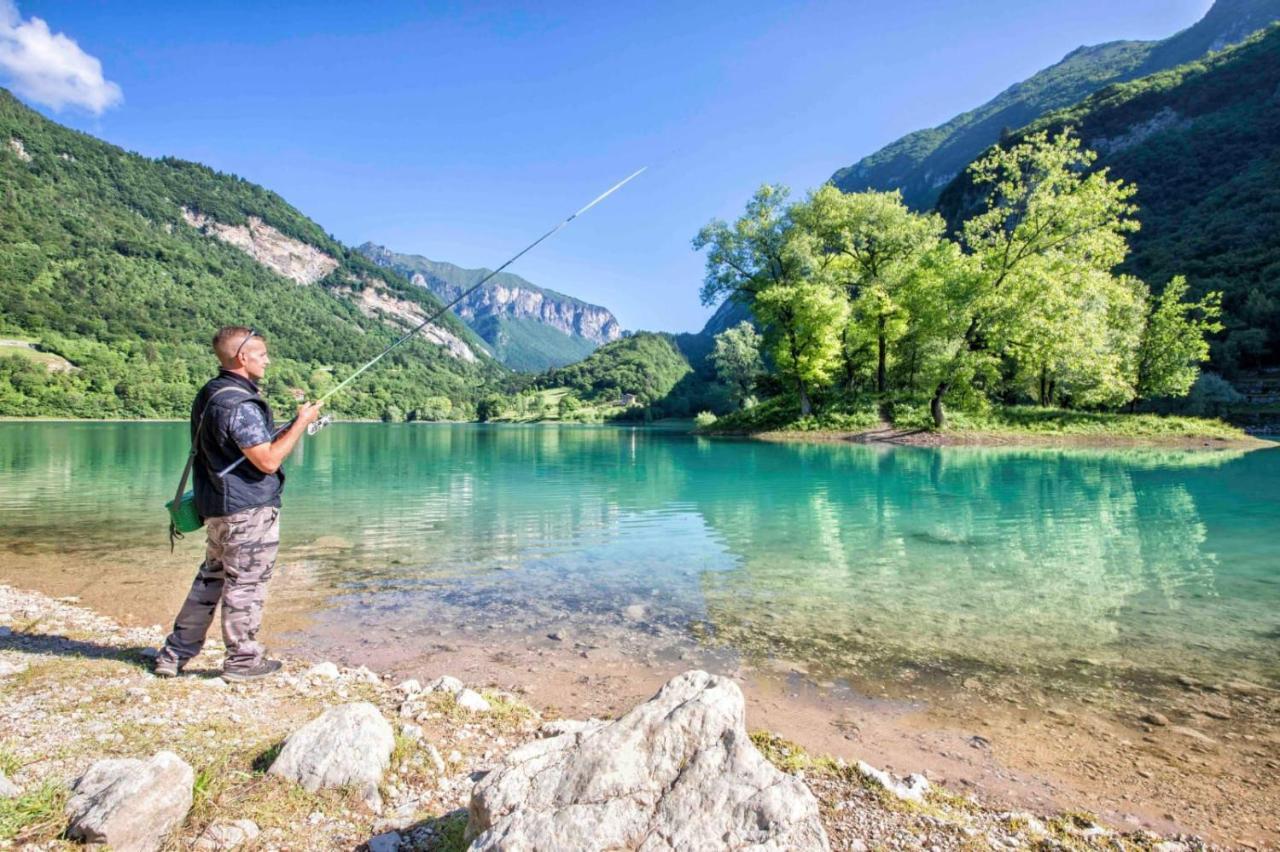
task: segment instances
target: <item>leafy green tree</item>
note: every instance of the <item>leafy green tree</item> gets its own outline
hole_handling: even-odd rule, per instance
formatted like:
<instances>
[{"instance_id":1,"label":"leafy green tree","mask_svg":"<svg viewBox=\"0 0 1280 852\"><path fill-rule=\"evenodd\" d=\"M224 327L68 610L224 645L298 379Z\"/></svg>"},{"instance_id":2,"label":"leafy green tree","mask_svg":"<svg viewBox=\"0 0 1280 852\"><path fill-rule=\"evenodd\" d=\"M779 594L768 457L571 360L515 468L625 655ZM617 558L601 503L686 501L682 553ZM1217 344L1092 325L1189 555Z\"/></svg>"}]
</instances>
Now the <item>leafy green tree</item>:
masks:
<instances>
[{"instance_id":1,"label":"leafy green tree","mask_svg":"<svg viewBox=\"0 0 1280 852\"><path fill-rule=\"evenodd\" d=\"M707 250L706 273L700 295L703 305L717 304L727 297L749 302L767 286L796 284L805 275L802 260L787 249L791 226L790 212L786 203L789 193L787 187L765 184L758 189L747 205L745 213L731 225L720 220L714 220L702 228L693 241L694 250Z\"/></svg>"},{"instance_id":2,"label":"leafy green tree","mask_svg":"<svg viewBox=\"0 0 1280 852\"><path fill-rule=\"evenodd\" d=\"M754 311L767 328L766 339L774 359L785 379L794 384L800 403L802 416L812 413L812 390L826 383L839 368L841 347L841 330L848 321L849 307L847 300L827 286L809 281L788 285L780 284L769 286L755 296Z\"/></svg>"},{"instance_id":3,"label":"leafy green tree","mask_svg":"<svg viewBox=\"0 0 1280 852\"><path fill-rule=\"evenodd\" d=\"M833 258L834 262L810 265L844 293L851 305L849 326L841 333L847 385L851 381L857 358L869 344L875 348L877 392L886 392L890 346L905 334L913 321L908 312L906 290L914 281L921 263L942 241L946 225L938 214L915 214L904 205L900 191L845 194L829 184L810 194L806 201L793 207L790 215L800 239L812 240L811 250Z\"/></svg>"},{"instance_id":4,"label":"leafy green tree","mask_svg":"<svg viewBox=\"0 0 1280 852\"><path fill-rule=\"evenodd\" d=\"M1105 170L1088 171L1097 155L1082 148L1079 139L1065 131L1057 135L1035 134L1007 149L996 148L970 167L973 184L985 192L985 209L964 223L961 236L968 253L967 272L948 292L956 315L965 323L949 366L938 379L930 404L936 428L945 424L944 398L964 374L978 374L1028 339L1029 318L1044 301L1070 297L1053 290L1087 283L1095 290L1110 294L1118 289L1112 272L1127 252L1126 234L1138 228L1131 200L1136 188L1109 178ZM1069 335L1078 333L1071 316L1063 317L1050 329L1043 328L1050 316L1041 310L1039 334Z\"/></svg>"},{"instance_id":5,"label":"leafy green tree","mask_svg":"<svg viewBox=\"0 0 1280 852\"><path fill-rule=\"evenodd\" d=\"M1188 288L1184 277L1176 276L1169 283L1146 315L1137 360L1133 402L1156 397L1179 397L1186 396L1198 377L1201 363L1208 360L1209 350L1207 336L1221 330L1221 293L1212 292L1195 302L1183 301Z\"/></svg>"},{"instance_id":6,"label":"leafy green tree","mask_svg":"<svg viewBox=\"0 0 1280 852\"><path fill-rule=\"evenodd\" d=\"M762 338L751 323L745 321L716 335L711 358L718 377L729 388L734 401L742 407L754 389L756 379L765 367L760 353Z\"/></svg>"}]
</instances>

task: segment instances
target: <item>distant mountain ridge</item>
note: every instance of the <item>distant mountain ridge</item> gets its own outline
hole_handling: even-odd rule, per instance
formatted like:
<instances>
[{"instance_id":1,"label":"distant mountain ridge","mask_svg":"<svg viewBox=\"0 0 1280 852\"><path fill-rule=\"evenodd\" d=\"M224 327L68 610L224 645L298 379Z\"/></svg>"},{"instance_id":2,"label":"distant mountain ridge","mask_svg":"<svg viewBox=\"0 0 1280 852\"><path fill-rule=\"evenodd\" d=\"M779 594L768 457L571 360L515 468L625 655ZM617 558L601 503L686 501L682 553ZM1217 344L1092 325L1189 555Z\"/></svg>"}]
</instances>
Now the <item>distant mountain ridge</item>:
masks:
<instances>
[{"instance_id":1,"label":"distant mountain ridge","mask_svg":"<svg viewBox=\"0 0 1280 852\"><path fill-rule=\"evenodd\" d=\"M1019 129L1054 110L1068 107L1107 86L1171 68L1239 42L1280 18L1280 0L1218 0L1197 24L1160 41L1118 41L1074 49L1057 63L1012 86L988 102L937 127L913 132L846 168L836 171L830 181L846 192L900 189L907 204L919 210L932 208L944 188L985 149L1000 140L1003 134Z\"/></svg>"},{"instance_id":2,"label":"distant mountain ridge","mask_svg":"<svg viewBox=\"0 0 1280 852\"><path fill-rule=\"evenodd\" d=\"M497 359L512 369L533 372L564 366L587 357L599 346L622 338L623 330L609 309L536 285L518 275L501 272L454 308L454 312L488 344ZM398 253L368 241L357 249L378 266L397 272L446 302L450 302L491 272L486 269L470 269L416 255Z\"/></svg>"}]
</instances>

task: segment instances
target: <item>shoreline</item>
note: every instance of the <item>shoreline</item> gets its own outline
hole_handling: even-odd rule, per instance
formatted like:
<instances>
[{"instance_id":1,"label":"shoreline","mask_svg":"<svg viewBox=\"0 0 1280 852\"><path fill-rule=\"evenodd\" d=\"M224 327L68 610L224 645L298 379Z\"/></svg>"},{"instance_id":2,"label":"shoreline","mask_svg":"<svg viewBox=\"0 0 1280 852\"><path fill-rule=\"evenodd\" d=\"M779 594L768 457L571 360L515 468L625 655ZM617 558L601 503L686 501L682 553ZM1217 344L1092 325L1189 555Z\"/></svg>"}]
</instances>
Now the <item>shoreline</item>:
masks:
<instances>
[{"instance_id":1,"label":"shoreline","mask_svg":"<svg viewBox=\"0 0 1280 852\"><path fill-rule=\"evenodd\" d=\"M545 733L545 723L562 715L514 692L464 675L492 706L492 711L464 712L445 696L429 697L424 712L405 713L404 683L395 667L377 672L362 666L311 665L306 659L284 654L285 673L258 684L229 684L217 677L221 643L211 642L182 678L164 682L148 673L145 648L160 640L159 630L124 627L77 602L0 585L0 678L14 684L0 701L0 739L11 775L26 797L35 787L58 802L57 787L103 757L146 757L162 747L176 751L199 769L207 781L175 839L185 847L218 823L251 817L262 833L255 848L327 848L335 841L352 848L381 835L394 838L393 848L456 850L470 788L478 777L500 765L507 752ZM1067 843L1069 848L1154 848L1183 850L1216 848L1176 829L1140 830L1136 821L1106 829L1074 807L1008 811L1006 802L933 775L924 801L899 800L863 769L802 750L760 726L759 700L747 703L748 729L769 760L804 782L819 800L823 822L835 850L906 845L950 850L971 848L976 843L1007 848L1039 848L1041 843ZM342 791L307 794L261 772L283 737L327 707L358 700L370 702L401 731L391 773L380 787L385 806L374 809ZM47 813L28 839L40 842L55 838L61 827L60 804ZM420 674L438 677L455 661L436 658ZM735 679L745 692L756 689L750 680ZM915 767L885 767L903 777ZM632 684L647 699L651 684Z\"/></svg>"},{"instance_id":2,"label":"shoreline","mask_svg":"<svg viewBox=\"0 0 1280 852\"><path fill-rule=\"evenodd\" d=\"M1251 435L1230 439L1207 436L1172 435L1128 436L1093 434L1040 434L1028 432L994 432L990 431L936 432L926 430L900 429L884 426L856 431L824 430L807 431L795 430L770 430L755 432L712 431L696 433L711 438L733 438L782 443L850 443L868 445L923 447L929 448L944 447L1010 447L1099 449L1158 449L1206 452L1235 451L1251 451L1277 446L1277 442Z\"/></svg>"},{"instance_id":3,"label":"shoreline","mask_svg":"<svg viewBox=\"0 0 1280 852\"><path fill-rule=\"evenodd\" d=\"M1155 449L1200 452L1251 451L1280 446L1280 438L1270 439L1249 433L1242 437L1229 439L1212 436L1177 435L1126 436L1099 434L1061 434L985 431L939 432L881 426L857 431L830 430L700 431L690 429L690 433L699 437L754 440L777 443L852 444L933 448L956 447L985 448L1053 448L1100 450L1131 449ZM461 425L528 426L559 425L670 429L674 421L656 421L652 423L608 422L587 424L570 421L549 420L524 423L497 421L449 421L418 421L412 425ZM0 415L0 423L186 423L183 418L98 418L28 417ZM348 423L356 424L383 423L379 419L333 420L334 425ZM408 421L386 425L407 425Z\"/></svg>"},{"instance_id":4,"label":"shoreline","mask_svg":"<svg viewBox=\"0 0 1280 852\"><path fill-rule=\"evenodd\" d=\"M382 624L354 639L350 621L330 617L329 593L314 588L307 571L285 560L272 592L263 637L293 660L332 660L352 668L365 666L392 679L430 679L445 673L514 694L544 715L574 718L615 716L648 697L671 676L696 667L733 678L745 692L750 729L765 728L815 753L884 767L902 776L917 771L954 793L975 796L988 807L1037 813L1083 811L1116 830L1149 830L1165 834L1194 833L1218 842L1275 844L1280 838L1280 823L1273 818L1280 791L1274 783L1258 784L1280 760L1280 733L1241 728L1258 702L1276 701L1269 690L1250 698L1215 684L1151 696L1146 704L1174 720L1153 728L1137 718L1142 709L1118 711L1085 694L1075 698L984 676L966 678L962 689L930 688L930 683L876 679L832 683L799 663L683 654L656 657L629 636L497 634L483 623L446 629ZM27 567L3 571L0 582L57 596L74 594L76 603L150 629L157 642L189 583L189 554L166 555L154 565L88 564L56 555L15 554ZM126 602L118 592L123 587L133 592ZM86 571L98 580L82 586Z\"/></svg>"}]
</instances>

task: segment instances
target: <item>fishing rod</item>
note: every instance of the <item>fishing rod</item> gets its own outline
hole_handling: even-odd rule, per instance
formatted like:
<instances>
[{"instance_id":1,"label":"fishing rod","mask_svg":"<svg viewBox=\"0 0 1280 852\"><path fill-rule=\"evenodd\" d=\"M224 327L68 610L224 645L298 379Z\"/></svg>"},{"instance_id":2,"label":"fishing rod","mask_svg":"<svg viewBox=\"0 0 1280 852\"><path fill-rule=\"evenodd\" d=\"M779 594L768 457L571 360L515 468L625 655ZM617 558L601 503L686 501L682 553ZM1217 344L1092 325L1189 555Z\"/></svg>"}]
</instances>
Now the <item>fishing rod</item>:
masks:
<instances>
[{"instance_id":1,"label":"fishing rod","mask_svg":"<svg viewBox=\"0 0 1280 852\"><path fill-rule=\"evenodd\" d=\"M563 220L456 297L385 348L378 354L333 388L324 393L315 403L320 405L372 367L388 354L434 322L469 295L478 289L529 251L565 227L575 219L595 206L645 171L647 166L639 169L617 183ZM325 415L307 426L308 435L313 435L333 421L329 415ZM244 455L218 473L219 478L224 476L245 460ZM276 430L274 437L286 431L293 421Z\"/></svg>"}]
</instances>

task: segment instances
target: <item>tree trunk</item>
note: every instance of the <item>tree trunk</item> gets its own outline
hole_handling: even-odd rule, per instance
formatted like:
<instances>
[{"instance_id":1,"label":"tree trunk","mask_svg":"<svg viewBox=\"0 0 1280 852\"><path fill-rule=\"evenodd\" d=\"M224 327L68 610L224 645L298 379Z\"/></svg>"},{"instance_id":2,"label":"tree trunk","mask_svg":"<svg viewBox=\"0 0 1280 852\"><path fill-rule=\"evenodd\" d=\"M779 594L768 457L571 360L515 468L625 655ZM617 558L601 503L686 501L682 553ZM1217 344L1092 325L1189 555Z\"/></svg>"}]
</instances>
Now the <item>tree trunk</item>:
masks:
<instances>
[{"instance_id":1,"label":"tree trunk","mask_svg":"<svg viewBox=\"0 0 1280 852\"><path fill-rule=\"evenodd\" d=\"M801 408L801 416L809 416L812 412L812 405L803 383L798 383L798 390Z\"/></svg>"},{"instance_id":2,"label":"tree trunk","mask_svg":"<svg viewBox=\"0 0 1280 852\"><path fill-rule=\"evenodd\" d=\"M934 395L930 403L931 413L934 421L935 429L940 430L945 427L945 412L943 404L943 398L949 388L949 383L943 382L937 386Z\"/></svg>"},{"instance_id":3,"label":"tree trunk","mask_svg":"<svg viewBox=\"0 0 1280 852\"><path fill-rule=\"evenodd\" d=\"M1047 404L1047 392L1048 388L1047 371L1047 367L1042 366L1039 378L1039 405L1044 408Z\"/></svg>"},{"instance_id":4,"label":"tree trunk","mask_svg":"<svg viewBox=\"0 0 1280 852\"><path fill-rule=\"evenodd\" d=\"M886 376L886 341L884 332L885 328L885 318L882 314L879 318L878 351L877 390L881 395L885 392Z\"/></svg>"},{"instance_id":5,"label":"tree trunk","mask_svg":"<svg viewBox=\"0 0 1280 852\"><path fill-rule=\"evenodd\" d=\"M1047 398L1048 403L1051 407L1053 405L1056 392L1056 379L1050 379L1048 383Z\"/></svg>"}]
</instances>

